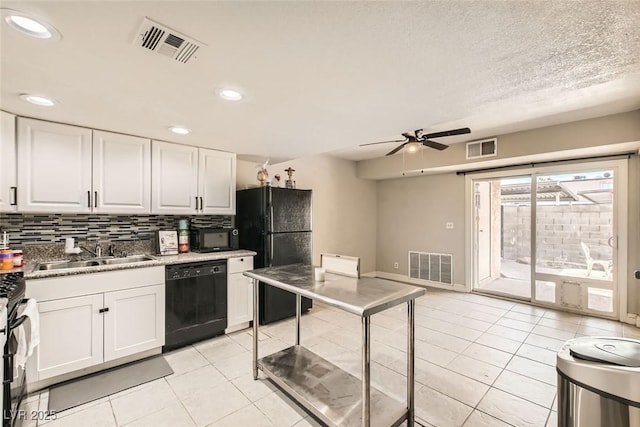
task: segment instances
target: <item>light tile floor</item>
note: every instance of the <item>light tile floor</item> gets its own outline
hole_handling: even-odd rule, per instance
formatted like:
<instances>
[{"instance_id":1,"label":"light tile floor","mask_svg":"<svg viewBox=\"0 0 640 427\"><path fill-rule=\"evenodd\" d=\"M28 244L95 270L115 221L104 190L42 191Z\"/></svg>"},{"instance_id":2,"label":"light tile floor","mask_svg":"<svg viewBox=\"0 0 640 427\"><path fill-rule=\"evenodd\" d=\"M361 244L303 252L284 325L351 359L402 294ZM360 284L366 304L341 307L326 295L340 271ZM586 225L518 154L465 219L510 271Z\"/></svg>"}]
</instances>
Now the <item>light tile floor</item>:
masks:
<instances>
[{"instance_id":1,"label":"light tile floor","mask_svg":"<svg viewBox=\"0 0 640 427\"><path fill-rule=\"evenodd\" d=\"M427 426L555 426L557 413L555 360L556 352L566 339L588 334L622 336L640 339L640 329L612 321L555 311L473 294L465 294L429 289L427 295L416 300L416 413L418 423ZM316 422L261 375L261 379L253 381L251 373L251 329L192 345L165 355L175 374L60 413L55 421L39 420L38 425L50 427L66 426L266 426L318 426ZM360 377L360 319L335 309L316 303L312 312L302 317L302 344L354 375ZM372 316L372 385L401 401L406 397L406 305ZM295 320L288 320L260 328L259 349L260 357L287 347L294 341ZM47 410L48 390L28 397L26 410Z\"/></svg>"}]
</instances>

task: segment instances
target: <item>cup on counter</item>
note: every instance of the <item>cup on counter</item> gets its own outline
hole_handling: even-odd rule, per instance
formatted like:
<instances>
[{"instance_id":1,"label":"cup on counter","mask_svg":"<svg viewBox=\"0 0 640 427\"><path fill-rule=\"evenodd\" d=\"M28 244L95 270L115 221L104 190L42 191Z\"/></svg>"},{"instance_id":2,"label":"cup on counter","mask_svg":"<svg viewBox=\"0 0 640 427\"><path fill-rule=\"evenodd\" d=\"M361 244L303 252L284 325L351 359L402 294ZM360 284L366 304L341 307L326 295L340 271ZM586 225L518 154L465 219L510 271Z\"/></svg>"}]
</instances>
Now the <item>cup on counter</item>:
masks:
<instances>
[{"instance_id":1,"label":"cup on counter","mask_svg":"<svg viewBox=\"0 0 640 427\"><path fill-rule=\"evenodd\" d=\"M315 281L321 282L325 281L325 273L326 273L325 269L318 267L314 269L314 275Z\"/></svg>"}]
</instances>

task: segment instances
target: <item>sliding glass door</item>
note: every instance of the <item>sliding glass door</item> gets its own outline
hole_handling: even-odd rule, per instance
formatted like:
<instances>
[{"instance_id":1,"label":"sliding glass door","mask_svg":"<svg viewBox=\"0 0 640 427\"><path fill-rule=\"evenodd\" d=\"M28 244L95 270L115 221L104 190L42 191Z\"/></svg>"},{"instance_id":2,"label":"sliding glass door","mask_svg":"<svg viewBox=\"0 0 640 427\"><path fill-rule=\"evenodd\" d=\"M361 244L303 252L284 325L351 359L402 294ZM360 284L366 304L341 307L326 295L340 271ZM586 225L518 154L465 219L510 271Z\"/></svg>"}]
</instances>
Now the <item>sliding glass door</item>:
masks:
<instances>
[{"instance_id":1,"label":"sliding glass door","mask_svg":"<svg viewBox=\"0 0 640 427\"><path fill-rule=\"evenodd\" d=\"M595 312L609 316L616 316L617 296L614 279L617 255L614 198L615 170L605 169L577 173L541 174L535 175L535 208L533 214L535 218L535 299L540 302L552 303L566 308L588 312Z\"/></svg>"},{"instance_id":2,"label":"sliding glass door","mask_svg":"<svg viewBox=\"0 0 640 427\"><path fill-rule=\"evenodd\" d=\"M525 174L502 173L498 176L470 177L473 201L471 209L473 250L472 281L474 291L501 295L574 311L609 317L618 317L617 265L618 261L618 176L619 162L607 162L610 167L574 166L570 168L537 168L535 173Z\"/></svg>"}]
</instances>

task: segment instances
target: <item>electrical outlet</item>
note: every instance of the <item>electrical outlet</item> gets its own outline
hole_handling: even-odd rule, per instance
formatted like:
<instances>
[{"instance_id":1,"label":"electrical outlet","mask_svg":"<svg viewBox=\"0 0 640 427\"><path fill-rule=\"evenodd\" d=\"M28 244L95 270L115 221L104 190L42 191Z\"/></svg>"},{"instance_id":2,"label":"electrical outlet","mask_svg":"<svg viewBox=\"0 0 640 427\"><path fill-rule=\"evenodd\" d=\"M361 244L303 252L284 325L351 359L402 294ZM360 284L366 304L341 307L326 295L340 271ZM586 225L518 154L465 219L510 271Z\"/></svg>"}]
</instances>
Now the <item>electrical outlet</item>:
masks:
<instances>
[{"instance_id":1,"label":"electrical outlet","mask_svg":"<svg viewBox=\"0 0 640 427\"><path fill-rule=\"evenodd\" d=\"M453 229L454 227L454 223L452 222L447 222L446 225L446 229Z\"/></svg>"},{"instance_id":2,"label":"electrical outlet","mask_svg":"<svg viewBox=\"0 0 640 427\"><path fill-rule=\"evenodd\" d=\"M394 262L393 267L395 269L399 269L399 264L398 262Z\"/></svg>"}]
</instances>

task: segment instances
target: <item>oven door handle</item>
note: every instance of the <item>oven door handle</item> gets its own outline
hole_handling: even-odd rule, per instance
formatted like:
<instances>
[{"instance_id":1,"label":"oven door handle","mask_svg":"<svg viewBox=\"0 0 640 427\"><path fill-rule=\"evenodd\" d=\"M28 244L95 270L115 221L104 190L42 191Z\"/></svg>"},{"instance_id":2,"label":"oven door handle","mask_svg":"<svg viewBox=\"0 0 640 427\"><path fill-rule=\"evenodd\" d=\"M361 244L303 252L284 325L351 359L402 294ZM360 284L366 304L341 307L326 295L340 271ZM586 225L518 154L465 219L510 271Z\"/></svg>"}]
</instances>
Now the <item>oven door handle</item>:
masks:
<instances>
[{"instance_id":1,"label":"oven door handle","mask_svg":"<svg viewBox=\"0 0 640 427\"><path fill-rule=\"evenodd\" d=\"M8 319L8 324L10 325L16 320L19 306L26 304L29 300L30 299L22 299L19 303L14 306L9 314Z\"/></svg>"},{"instance_id":2,"label":"oven door handle","mask_svg":"<svg viewBox=\"0 0 640 427\"><path fill-rule=\"evenodd\" d=\"M24 298L17 304L13 306L13 308L7 317L7 325L9 325L9 330L10 330L21 325L24 320L20 320L18 324L15 326L12 325L19 320L17 318L18 316L18 307L25 304L30 300L26 298Z\"/></svg>"},{"instance_id":3,"label":"oven door handle","mask_svg":"<svg viewBox=\"0 0 640 427\"><path fill-rule=\"evenodd\" d=\"M11 323L10 328L12 330L18 327L24 323L28 316L24 315L22 316L21 316Z\"/></svg>"}]
</instances>

